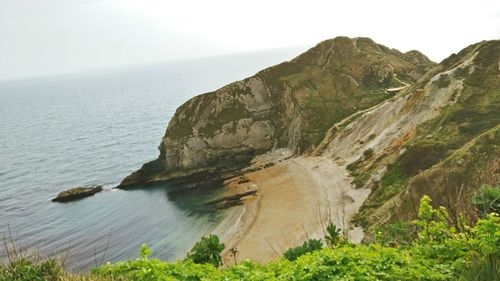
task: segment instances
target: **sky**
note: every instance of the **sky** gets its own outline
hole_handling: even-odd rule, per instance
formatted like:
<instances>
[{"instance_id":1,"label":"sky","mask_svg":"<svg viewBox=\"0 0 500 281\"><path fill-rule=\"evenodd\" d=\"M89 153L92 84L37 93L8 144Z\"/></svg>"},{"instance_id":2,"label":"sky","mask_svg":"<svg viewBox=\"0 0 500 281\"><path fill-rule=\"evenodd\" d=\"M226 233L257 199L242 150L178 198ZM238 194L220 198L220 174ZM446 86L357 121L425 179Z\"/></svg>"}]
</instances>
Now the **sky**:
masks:
<instances>
[{"instance_id":1,"label":"sky","mask_svg":"<svg viewBox=\"0 0 500 281\"><path fill-rule=\"evenodd\" d=\"M176 60L296 46L303 46L305 50L321 41L338 36L369 37L381 44L404 51L417 49L437 62L469 45L483 40L500 39L500 0L477 0L473 1L439 0L402 1L392 0L342 0L311 0L305 1L283 0L179 0L175 1L163 0L0 0L0 80L52 75L101 68Z\"/></svg>"}]
</instances>

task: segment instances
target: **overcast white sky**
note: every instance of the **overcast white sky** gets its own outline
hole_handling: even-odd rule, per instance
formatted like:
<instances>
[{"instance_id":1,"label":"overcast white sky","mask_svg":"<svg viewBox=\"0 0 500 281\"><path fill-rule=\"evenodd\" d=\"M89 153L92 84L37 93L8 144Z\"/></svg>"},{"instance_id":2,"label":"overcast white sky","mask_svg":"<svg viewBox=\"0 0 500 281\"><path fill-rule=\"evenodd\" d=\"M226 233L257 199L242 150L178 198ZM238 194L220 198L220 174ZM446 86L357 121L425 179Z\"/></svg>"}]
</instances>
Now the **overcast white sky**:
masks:
<instances>
[{"instance_id":1,"label":"overcast white sky","mask_svg":"<svg viewBox=\"0 0 500 281\"><path fill-rule=\"evenodd\" d=\"M179 0L175 1L159 0L0 0L0 80L23 77L40 76L104 67L164 61L293 46L312 46L323 40L341 35L370 37L377 42L402 51L418 49L437 62L472 43L488 39L500 39L500 0L459 1L455 0L422 0L418 1L358 0L329 1L257 0L246 1L230 0Z\"/></svg>"}]
</instances>

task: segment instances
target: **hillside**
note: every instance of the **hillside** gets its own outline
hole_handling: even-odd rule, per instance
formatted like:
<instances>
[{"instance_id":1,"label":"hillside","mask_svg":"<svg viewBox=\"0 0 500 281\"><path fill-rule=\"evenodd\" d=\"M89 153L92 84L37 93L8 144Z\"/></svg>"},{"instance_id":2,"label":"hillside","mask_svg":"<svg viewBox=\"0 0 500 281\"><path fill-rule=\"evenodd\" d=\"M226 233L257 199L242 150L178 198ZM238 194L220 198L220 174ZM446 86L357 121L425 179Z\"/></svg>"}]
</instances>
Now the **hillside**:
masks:
<instances>
[{"instance_id":1,"label":"hillside","mask_svg":"<svg viewBox=\"0 0 500 281\"><path fill-rule=\"evenodd\" d=\"M360 241L369 227L415 217L418 201L424 193L432 195L436 203L457 211L467 211L472 194L483 184L497 185L499 176L498 126L500 122L500 41L485 41L472 45L436 65L416 50L404 53L378 44L367 38L339 37L324 41L292 60L266 69L249 78L228 85L216 91L195 97L180 107L169 124L159 148L159 157L124 179L119 188L132 188L154 183L173 180L183 184L226 185L226 195L240 198L227 206L238 206L216 231L231 246L248 249L244 257L265 262L275 258L273 250L258 243L263 239L283 249L304 240L306 236L318 236L321 232L321 219L326 216L346 232L353 241ZM285 244L276 230L289 227ZM294 210L286 215L275 215L285 209ZM255 195L250 197L243 197L250 189Z\"/></svg>"},{"instance_id":2,"label":"hillside","mask_svg":"<svg viewBox=\"0 0 500 281\"><path fill-rule=\"evenodd\" d=\"M248 78L193 98L178 108L167 128L159 147L160 156L125 178L118 187L124 189L145 187L166 182L174 183L179 190L200 185L223 186L223 194L204 207L227 209L225 217L213 231L216 235L201 238L184 260L172 263L148 258L151 251L143 244L138 259L101 265L89 275L74 275L63 271L56 261L39 259L31 261L21 255L0 266L0 280L45 280L51 275L53 280L497 280L500 275L500 221L499 217L500 135L500 40L484 41L472 45L436 64L416 50L404 53L378 44L367 38L338 37L320 43L291 61L268 68Z\"/></svg>"},{"instance_id":3,"label":"hillside","mask_svg":"<svg viewBox=\"0 0 500 281\"><path fill-rule=\"evenodd\" d=\"M321 43L294 59L264 70L249 78L228 85L216 91L195 97L179 107L169 124L159 148L160 152L158 159L146 164L139 170L123 180L119 187L124 188L196 174L223 170L243 165L257 155L279 148L287 147L298 155L311 150L323 139L327 130L336 122L360 110L366 109L391 97L394 93L386 92L387 88L394 88L414 83L428 71L434 64L418 51L403 53L378 44L367 38L356 38L338 37Z\"/></svg>"},{"instance_id":4,"label":"hillside","mask_svg":"<svg viewBox=\"0 0 500 281\"><path fill-rule=\"evenodd\" d=\"M436 203L454 209L461 209L465 206L469 206L471 194L483 184L497 185L499 180L499 152L497 127L500 123L500 41L486 41L468 47L457 54L449 57L430 71L412 87L402 93L400 97L364 115L346 132L340 133L330 145L330 155L336 155L335 151L351 140L353 144L365 140L348 160L350 170L356 177L355 182L357 186L370 188L373 192L363 205L356 219L364 224L382 223L399 218L415 217L417 202L423 194L433 195ZM371 148L373 156L361 158L361 152ZM362 134L374 137L370 140L358 139Z\"/></svg>"}]
</instances>

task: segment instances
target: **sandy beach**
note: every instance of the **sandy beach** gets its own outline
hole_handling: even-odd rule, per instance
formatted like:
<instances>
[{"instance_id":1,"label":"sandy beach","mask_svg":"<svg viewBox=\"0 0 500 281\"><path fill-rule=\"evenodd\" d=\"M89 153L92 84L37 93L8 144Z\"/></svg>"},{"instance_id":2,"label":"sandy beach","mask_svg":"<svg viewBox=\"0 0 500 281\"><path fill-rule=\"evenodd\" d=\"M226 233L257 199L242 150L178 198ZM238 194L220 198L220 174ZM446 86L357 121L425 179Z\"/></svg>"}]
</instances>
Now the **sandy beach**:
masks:
<instances>
[{"instance_id":1,"label":"sandy beach","mask_svg":"<svg viewBox=\"0 0 500 281\"><path fill-rule=\"evenodd\" d=\"M258 190L257 195L248 197L243 201L243 205L234 207L230 209L226 218L214 232L220 235L227 248L223 254L227 265L235 262L229 250L234 247L238 250L237 261L250 259L264 263L281 256L287 249L301 244L309 238L319 238L324 236L323 229L329 219L342 229L348 229L350 240L356 242L361 241L363 233L361 229L352 229L349 225L349 219L359 208L370 192L368 189L355 189L350 185L351 179L347 171L330 159L322 157L299 157L278 161L274 166L245 174L248 182L238 184L236 180L227 183L228 193L233 194L249 190ZM273 157L256 159L255 166L262 165Z\"/></svg>"}]
</instances>

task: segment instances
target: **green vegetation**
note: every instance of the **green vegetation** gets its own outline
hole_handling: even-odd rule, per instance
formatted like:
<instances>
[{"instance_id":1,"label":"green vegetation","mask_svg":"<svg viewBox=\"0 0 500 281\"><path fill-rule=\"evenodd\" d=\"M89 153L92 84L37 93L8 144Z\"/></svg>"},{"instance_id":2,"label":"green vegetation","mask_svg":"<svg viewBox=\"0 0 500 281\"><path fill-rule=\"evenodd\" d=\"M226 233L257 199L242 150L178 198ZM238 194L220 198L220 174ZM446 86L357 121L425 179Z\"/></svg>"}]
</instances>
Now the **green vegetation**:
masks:
<instances>
[{"instance_id":1,"label":"green vegetation","mask_svg":"<svg viewBox=\"0 0 500 281\"><path fill-rule=\"evenodd\" d=\"M353 162L346 166L346 169L351 172L351 175L355 176L358 174L354 172L362 162L363 161L360 157L359 159Z\"/></svg>"},{"instance_id":2,"label":"green vegetation","mask_svg":"<svg viewBox=\"0 0 500 281\"><path fill-rule=\"evenodd\" d=\"M412 240L415 236L416 230L414 226L410 222L404 221L397 221L393 223L375 226L370 229L371 233L371 238L374 242L387 247L392 247L409 246Z\"/></svg>"},{"instance_id":3,"label":"green vegetation","mask_svg":"<svg viewBox=\"0 0 500 281\"><path fill-rule=\"evenodd\" d=\"M373 241L357 245L341 241L339 228L331 227L326 232L328 248L322 248L321 240L309 240L300 247L307 250L295 255L291 258L284 258L265 265L249 261L245 261L239 264L218 269L219 263L215 264L209 259L202 263L195 263L192 258L172 263L148 258L151 252L144 244L141 248L138 259L114 263L108 263L93 270L91 276L65 274L57 263L52 260L36 263L21 260L0 266L0 280L164 280L254 280L410 280L497 280L500 275L499 257L500 253L500 219L497 213L491 213L478 220L474 226L467 225L459 230L450 224L450 216L444 207L433 208L429 196L424 196L421 201L417 219L411 222L399 222L379 228ZM214 248L220 254L221 245L213 235L205 238L196 244L191 253L198 252L199 248Z\"/></svg>"},{"instance_id":4,"label":"green vegetation","mask_svg":"<svg viewBox=\"0 0 500 281\"><path fill-rule=\"evenodd\" d=\"M333 248L334 246L338 246L343 240L342 233L341 229L339 228L334 224L330 222L326 227L325 240L328 247Z\"/></svg>"},{"instance_id":5,"label":"green vegetation","mask_svg":"<svg viewBox=\"0 0 500 281\"><path fill-rule=\"evenodd\" d=\"M405 173L402 168L398 163L388 165L387 171L382 178L378 188L373 191L364 203L362 207L358 213L354 216L354 221L364 226L367 226L367 217L386 202L402 191L408 184L409 178Z\"/></svg>"},{"instance_id":6,"label":"green vegetation","mask_svg":"<svg viewBox=\"0 0 500 281\"><path fill-rule=\"evenodd\" d=\"M377 241L363 245L357 245L346 243L333 243L332 248L319 249L320 240L309 240L301 246L304 250L299 254L264 265L248 261L221 269L209 264L196 264L189 260L183 262L169 263L158 260L137 260L105 265L94 270L94 276L113 277L125 276L133 280L495 280L499 273L498 258L500 251L500 218L495 214L490 214L483 219L480 219L474 227L466 227L464 232L459 232L448 223L449 216L445 208L433 208L429 197L425 196L421 201L418 218L412 222L400 223L390 226L399 233L410 227L415 230L408 232L404 243L393 243L395 235L378 235ZM339 233L336 228L332 233Z\"/></svg>"},{"instance_id":7,"label":"green vegetation","mask_svg":"<svg viewBox=\"0 0 500 281\"><path fill-rule=\"evenodd\" d=\"M300 132L298 148L303 152L319 144L323 139L327 130L336 123L349 116L354 114L353 119L340 125L339 129L348 124L358 117L356 113L380 103L394 96L385 92L385 88L402 85L394 76L409 78L406 82L415 83L415 75L419 77L425 73L428 67L432 66L433 62L422 60L423 69L415 65L407 58L390 49L377 44L370 40L342 38L333 39L322 42L290 62L283 63L259 72L256 77L262 79L270 91L274 104L279 105L274 121L282 123L285 129L295 116L284 116L282 110L290 106L282 104L284 95L294 104L294 109L300 112ZM411 79L408 73L413 73Z\"/></svg>"},{"instance_id":8,"label":"green vegetation","mask_svg":"<svg viewBox=\"0 0 500 281\"><path fill-rule=\"evenodd\" d=\"M357 119L363 115L363 112L358 112L350 117L346 120L340 124L338 126L339 130L343 130L350 124L357 120Z\"/></svg>"},{"instance_id":9,"label":"green vegetation","mask_svg":"<svg viewBox=\"0 0 500 281\"><path fill-rule=\"evenodd\" d=\"M436 142L426 142L425 141L416 143L409 147L407 151L400 157L399 161L401 169L401 172L408 176L412 176L417 174L427 169L439 161L443 159L447 152L446 145L442 143Z\"/></svg>"},{"instance_id":10,"label":"green vegetation","mask_svg":"<svg viewBox=\"0 0 500 281\"><path fill-rule=\"evenodd\" d=\"M371 158L373 155L374 154L373 149L370 148L368 149L363 152L363 156L365 160Z\"/></svg>"},{"instance_id":11,"label":"green vegetation","mask_svg":"<svg viewBox=\"0 0 500 281\"><path fill-rule=\"evenodd\" d=\"M463 89L452 93L450 103L440 110L435 117L417 126L415 135L405 143L401 154L391 153L379 157L383 164L389 163L387 170L357 215L356 220L364 225L374 224L367 219L393 198L400 199L400 208L418 207L412 216L408 210L389 210L402 213L401 217L379 220L377 225L372 225L363 244L352 244L342 238L342 231L331 223L326 227L324 240L310 239L299 246L287 250L281 259L265 264L249 261L224 267L221 254L225 247L215 235L204 237L195 245L183 261L169 262L149 258L151 251L145 244L140 247L138 259L104 264L94 269L90 275L73 275L66 272L57 260L51 259L30 258L22 255L9 255L7 262L0 265L0 281L15 280L206 280L455 280L498 280L500 275L499 257L500 253L500 189L497 184L500 129L500 84L498 62L500 55L500 43L478 43L447 59L410 88L422 89L437 73L454 68L474 52L478 54L472 65L449 75L442 75L436 83L439 88L448 87L458 77L463 77ZM336 47L347 52L327 52L333 45L328 40L295 59L256 74L269 90L273 105L272 118L277 125L289 123L282 97L286 95L294 110L300 112L300 151L304 151L322 140L327 129L343 118L351 117L337 127L341 130L361 115L358 111L372 106L390 97L381 90L387 87L401 84L393 75L403 76L415 69L383 47L362 39L353 42L338 38ZM224 124L231 122L235 131L236 121L249 115L242 103L236 102L218 112L219 119L210 121L199 132L210 136ZM372 150L367 149L362 157L347 167L354 174L356 186L362 186L373 171L365 163L377 161ZM180 115L170 128L171 137L181 138L192 134L193 115ZM209 94L194 98L180 108L179 112L195 112L198 105L209 104L214 95ZM472 219L452 208L460 204L471 208L475 207L480 216ZM251 95L251 89L228 89L232 95ZM349 52L357 44L367 55L353 56L359 52ZM462 198L472 198L470 206L458 200ZM434 205L429 196L420 196L430 192L434 195ZM434 207L445 202L448 208ZM409 204L420 200L419 206ZM480 183L490 183L479 188ZM342 53L342 57L331 57ZM393 70L385 63L391 63Z\"/></svg>"},{"instance_id":12,"label":"green vegetation","mask_svg":"<svg viewBox=\"0 0 500 281\"><path fill-rule=\"evenodd\" d=\"M449 86L451 81L450 80L449 76L445 74L441 74L439 78L437 83L439 88L444 88Z\"/></svg>"},{"instance_id":13,"label":"green vegetation","mask_svg":"<svg viewBox=\"0 0 500 281\"><path fill-rule=\"evenodd\" d=\"M63 271L61 266L56 260L52 259L48 259L44 261L36 262L30 260L24 257L16 260L12 260L8 265L4 266L0 266L0 280L27 280L34 281L57 280L61 276Z\"/></svg>"},{"instance_id":14,"label":"green vegetation","mask_svg":"<svg viewBox=\"0 0 500 281\"><path fill-rule=\"evenodd\" d=\"M368 169L361 170L362 166L367 166L366 161L370 159L374 154L373 149L369 148L363 152L363 156L346 166L346 168L354 178L352 182L356 188L362 188L370 177L372 170L373 172L373 167L368 166ZM368 141L369 140L373 139L375 135L373 134L368 137Z\"/></svg>"},{"instance_id":15,"label":"green vegetation","mask_svg":"<svg viewBox=\"0 0 500 281\"><path fill-rule=\"evenodd\" d=\"M483 185L474 195L472 199L472 203L478 210L482 216L483 216L489 213L496 213L500 215L500 186Z\"/></svg>"},{"instance_id":16,"label":"green vegetation","mask_svg":"<svg viewBox=\"0 0 500 281\"><path fill-rule=\"evenodd\" d=\"M149 255L152 253L151 249L148 248L146 244L142 244L139 250L139 257L142 259L147 260Z\"/></svg>"},{"instance_id":17,"label":"green vegetation","mask_svg":"<svg viewBox=\"0 0 500 281\"><path fill-rule=\"evenodd\" d=\"M222 252L226 246L220 242L218 236L214 235L210 235L203 238L195 244L190 252L187 257L187 259L191 260L195 263L200 264L210 264L216 267L222 265L221 251Z\"/></svg>"},{"instance_id":18,"label":"green vegetation","mask_svg":"<svg viewBox=\"0 0 500 281\"><path fill-rule=\"evenodd\" d=\"M363 172L365 173L355 174L357 175L351 174L355 177L352 183L356 188L360 188L364 187L364 186L370 177L370 172Z\"/></svg>"},{"instance_id":19,"label":"green vegetation","mask_svg":"<svg viewBox=\"0 0 500 281\"><path fill-rule=\"evenodd\" d=\"M310 239L306 241L300 246L294 247L287 250L283 253L284 258L290 261L294 261L295 260L299 257L311 252L317 251L323 248L323 244L321 240L315 239Z\"/></svg>"},{"instance_id":20,"label":"green vegetation","mask_svg":"<svg viewBox=\"0 0 500 281\"><path fill-rule=\"evenodd\" d=\"M366 226L376 223L376 218L370 216L378 210L388 216L387 212L395 212L394 208L380 209L391 198L399 200L396 196L403 193L412 195L400 202L399 216L407 217L414 216L414 208L419 197L426 193L431 193L438 202L448 207L461 196L469 198L478 188L480 183L497 184L488 173L493 174L492 168L498 161L499 146L498 124L500 124L500 97L499 92L500 84L498 64L500 57L500 44L496 42L483 42L466 48L457 55L452 55L420 80L415 87L420 88L427 84L433 76L456 67L476 53L478 53L471 65L455 74L440 76L437 87L448 87L452 79L456 80L456 75L463 76L463 90L451 92L451 102L441 109L435 117L417 126L415 135L405 143L402 155L390 154L383 158L377 159L378 163L390 163L386 174L363 205L356 218L357 222ZM355 163L352 167L355 186L362 186L370 177L370 171L355 170L362 163ZM480 144L473 141L488 132L488 137L482 137ZM471 142L476 146L473 150L468 148ZM468 157L457 158L465 153ZM456 204L464 206L464 201Z\"/></svg>"},{"instance_id":21,"label":"green vegetation","mask_svg":"<svg viewBox=\"0 0 500 281\"><path fill-rule=\"evenodd\" d=\"M355 171L360 167L360 166L363 162L371 158L373 155L374 154L373 149L370 148L366 150L363 153L362 157L355 161L351 163L346 167L348 171L350 171L352 176L357 176L360 174Z\"/></svg>"},{"instance_id":22,"label":"green vegetation","mask_svg":"<svg viewBox=\"0 0 500 281\"><path fill-rule=\"evenodd\" d=\"M415 218L415 211L418 207L418 199L425 194L432 194L435 201L451 210L455 213L462 212L468 217L476 217L478 212L484 214L484 210L474 211L470 200L483 183L498 187L498 174L497 170L500 152L500 124L475 138L458 149L451 155L416 175L408 176L401 166L401 161L388 165L388 169L381 181L363 205L360 211L356 216L356 222L366 226L375 224L380 220L372 215L391 198L395 198L394 205L389 206L376 215L379 217L392 215L391 220ZM454 221L458 220L455 214Z\"/></svg>"}]
</instances>

